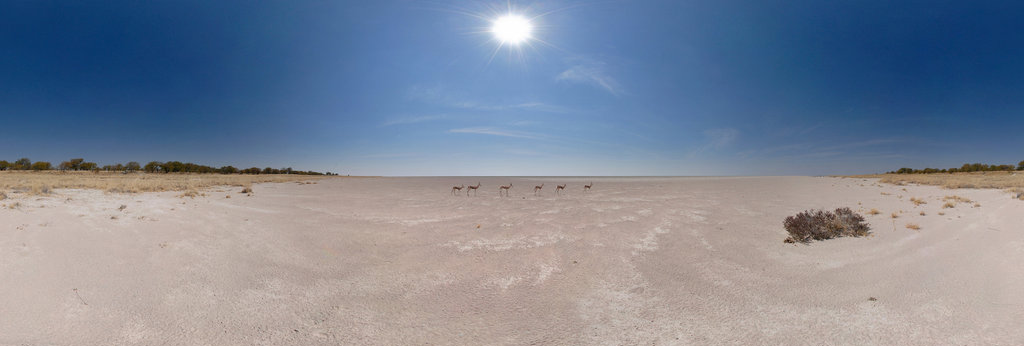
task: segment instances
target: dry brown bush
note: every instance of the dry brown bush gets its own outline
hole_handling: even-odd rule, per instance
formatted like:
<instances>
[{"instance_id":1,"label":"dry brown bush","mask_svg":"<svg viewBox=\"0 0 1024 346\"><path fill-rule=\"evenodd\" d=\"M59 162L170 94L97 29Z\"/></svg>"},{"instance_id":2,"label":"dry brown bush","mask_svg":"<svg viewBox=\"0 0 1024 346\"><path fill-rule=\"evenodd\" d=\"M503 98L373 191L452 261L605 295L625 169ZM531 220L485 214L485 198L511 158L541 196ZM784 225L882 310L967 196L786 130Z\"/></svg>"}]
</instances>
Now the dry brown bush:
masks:
<instances>
[{"instance_id":1,"label":"dry brown bush","mask_svg":"<svg viewBox=\"0 0 1024 346\"><path fill-rule=\"evenodd\" d=\"M864 221L863 217L848 208L839 208L834 211L810 210L785 218L784 227L790 235L784 242L791 243L806 243L812 240L822 240L845 236L859 237L870 234L870 228Z\"/></svg>"},{"instance_id":2,"label":"dry brown bush","mask_svg":"<svg viewBox=\"0 0 1024 346\"><path fill-rule=\"evenodd\" d=\"M921 227L918 225L914 223L907 223L905 226L906 228L914 230L920 230Z\"/></svg>"},{"instance_id":3,"label":"dry brown bush","mask_svg":"<svg viewBox=\"0 0 1024 346\"><path fill-rule=\"evenodd\" d=\"M872 208L868 213L870 215L876 215L881 214L879 213L881 212L876 209Z\"/></svg>"}]
</instances>

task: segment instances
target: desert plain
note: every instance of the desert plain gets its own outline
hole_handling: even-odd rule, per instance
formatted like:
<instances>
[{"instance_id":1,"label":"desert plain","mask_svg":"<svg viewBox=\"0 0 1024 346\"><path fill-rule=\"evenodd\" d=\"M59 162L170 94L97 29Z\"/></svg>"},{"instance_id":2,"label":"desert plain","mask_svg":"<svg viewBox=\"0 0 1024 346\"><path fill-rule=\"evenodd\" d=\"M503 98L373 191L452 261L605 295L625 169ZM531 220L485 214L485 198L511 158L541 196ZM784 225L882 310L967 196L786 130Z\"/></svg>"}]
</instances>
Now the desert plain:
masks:
<instances>
[{"instance_id":1,"label":"desert plain","mask_svg":"<svg viewBox=\"0 0 1024 346\"><path fill-rule=\"evenodd\" d=\"M8 192L0 207L0 345L750 345L1007 345L1024 343L1024 203L997 189L945 189L934 186L881 184L877 179L826 177L578 177L432 177L428 178L327 178L307 182L256 183L251 194L230 186L212 186L191 197L174 191L125 193L86 189L57 189L41 194ZM848 207L864 215L873 232L869 237L834 239L803 244L786 244L783 219L802 210ZM476 196L450 187L480 183ZM510 197L499 197L498 185L513 183ZM568 185L556 195L555 185ZM535 196L533 186L545 184Z\"/></svg>"}]
</instances>

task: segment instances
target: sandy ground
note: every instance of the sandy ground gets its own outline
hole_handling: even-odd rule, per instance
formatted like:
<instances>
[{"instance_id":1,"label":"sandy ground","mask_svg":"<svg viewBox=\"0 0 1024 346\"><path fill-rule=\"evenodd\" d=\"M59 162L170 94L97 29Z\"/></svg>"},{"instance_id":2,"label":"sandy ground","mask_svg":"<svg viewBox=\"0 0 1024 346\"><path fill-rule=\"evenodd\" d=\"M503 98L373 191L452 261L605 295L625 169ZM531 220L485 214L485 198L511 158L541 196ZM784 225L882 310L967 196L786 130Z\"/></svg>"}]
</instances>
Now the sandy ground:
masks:
<instances>
[{"instance_id":1,"label":"sandy ground","mask_svg":"<svg viewBox=\"0 0 1024 346\"><path fill-rule=\"evenodd\" d=\"M207 190L207 197L181 198L175 193L112 194L87 190L59 190L48 196L10 195L0 212L0 345L264 345L559 344L582 345L766 344L851 345L1024 344L1024 203L996 190L944 190L936 187L877 185L873 180L802 177L745 178L409 178L327 179L315 184L259 184L251 197L230 188ZM866 216L874 234L867 238L844 238L802 245L784 244L783 218L805 209L841 207L864 211L877 208L882 214ZM450 196L450 186L479 182L483 184L477 197ZM941 197L954 194L977 201L943 209ZM498 197L498 184L514 183L511 198ZM557 182L570 185L560 197L553 191ZM546 183L541 195L533 196L532 186ZM581 185L592 181L594 190L583 194ZM915 207L910 197L923 198L928 203ZM905 223L917 223L921 230L906 229Z\"/></svg>"}]
</instances>

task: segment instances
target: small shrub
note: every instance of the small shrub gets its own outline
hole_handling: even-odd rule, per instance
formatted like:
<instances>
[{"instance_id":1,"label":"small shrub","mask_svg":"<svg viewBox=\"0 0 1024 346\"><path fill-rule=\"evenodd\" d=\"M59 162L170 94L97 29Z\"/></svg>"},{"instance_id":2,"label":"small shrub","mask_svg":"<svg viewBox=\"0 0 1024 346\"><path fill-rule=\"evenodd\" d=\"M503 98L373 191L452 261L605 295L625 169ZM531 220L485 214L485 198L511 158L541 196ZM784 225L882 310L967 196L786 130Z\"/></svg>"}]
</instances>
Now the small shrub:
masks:
<instances>
[{"instance_id":1,"label":"small shrub","mask_svg":"<svg viewBox=\"0 0 1024 346\"><path fill-rule=\"evenodd\" d=\"M894 212L891 214L891 218L895 219L899 217L898 213Z\"/></svg>"},{"instance_id":2,"label":"small shrub","mask_svg":"<svg viewBox=\"0 0 1024 346\"><path fill-rule=\"evenodd\" d=\"M916 205L914 206L919 206L923 204L927 204L927 202L922 199L919 199L915 197L913 197L909 200Z\"/></svg>"},{"instance_id":3,"label":"small shrub","mask_svg":"<svg viewBox=\"0 0 1024 346\"><path fill-rule=\"evenodd\" d=\"M834 211L810 210L785 218L784 227L790 235L784 242L791 243L806 243L812 240L822 240L845 236L859 237L869 235L870 227L864 223L864 217L847 208L839 208Z\"/></svg>"},{"instance_id":4,"label":"small shrub","mask_svg":"<svg viewBox=\"0 0 1024 346\"><path fill-rule=\"evenodd\" d=\"M920 226L914 223L907 223L905 226L906 228L914 230L920 230Z\"/></svg>"},{"instance_id":5,"label":"small shrub","mask_svg":"<svg viewBox=\"0 0 1024 346\"><path fill-rule=\"evenodd\" d=\"M949 201L955 203L970 203L973 201L967 198L954 195L952 196L946 196L942 199L945 201Z\"/></svg>"},{"instance_id":6,"label":"small shrub","mask_svg":"<svg viewBox=\"0 0 1024 346\"><path fill-rule=\"evenodd\" d=\"M252 193L253 191L251 187L246 187L242 189L240 193Z\"/></svg>"},{"instance_id":7,"label":"small shrub","mask_svg":"<svg viewBox=\"0 0 1024 346\"><path fill-rule=\"evenodd\" d=\"M945 213L940 211L940 212L937 213L938 215L943 216L945 215Z\"/></svg>"},{"instance_id":8,"label":"small shrub","mask_svg":"<svg viewBox=\"0 0 1024 346\"><path fill-rule=\"evenodd\" d=\"M881 212L876 209L872 208L868 213L870 215L877 215L881 213Z\"/></svg>"},{"instance_id":9,"label":"small shrub","mask_svg":"<svg viewBox=\"0 0 1024 346\"><path fill-rule=\"evenodd\" d=\"M7 195L4 193L6 192L0 191L0 200L3 200L7 198Z\"/></svg>"},{"instance_id":10,"label":"small shrub","mask_svg":"<svg viewBox=\"0 0 1024 346\"><path fill-rule=\"evenodd\" d=\"M943 206L943 208L953 208L957 205L955 203L951 202L946 202Z\"/></svg>"},{"instance_id":11,"label":"small shrub","mask_svg":"<svg viewBox=\"0 0 1024 346\"><path fill-rule=\"evenodd\" d=\"M926 216L926 213L923 211L922 210L919 214L919 215L924 216Z\"/></svg>"},{"instance_id":12,"label":"small shrub","mask_svg":"<svg viewBox=\"0 0 1024 346\"><path fill-rule=\"evenodd\" d=\"M974 207L981 207L981 204L980 203L976 203L975 202Z\"/></svg>"}]
</instances>

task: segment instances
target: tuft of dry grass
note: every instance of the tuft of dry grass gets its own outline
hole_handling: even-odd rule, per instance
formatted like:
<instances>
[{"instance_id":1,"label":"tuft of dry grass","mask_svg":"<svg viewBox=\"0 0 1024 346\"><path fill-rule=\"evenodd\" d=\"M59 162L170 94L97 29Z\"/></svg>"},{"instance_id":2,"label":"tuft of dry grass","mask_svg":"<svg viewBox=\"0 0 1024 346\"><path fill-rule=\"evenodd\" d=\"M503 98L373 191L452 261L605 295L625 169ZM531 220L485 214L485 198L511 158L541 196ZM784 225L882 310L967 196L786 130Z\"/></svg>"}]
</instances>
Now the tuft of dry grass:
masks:
<instances>
[{"instance_id":1,"label":"tuft of dry grass","mask_svg":"<svg viewBox=\"0 0 1024 346\"><path fill-rule=\"evenodd\" d=\"M976 202L974 205L974 207L981 207L981 204Z\"/></svg>"},{"instance_id":2,"label":"tuft of dry grass","mask_svg":"<svg viewBox=\"0 0 1024 346\"><path fill-rule=\"evenodd\" d=\"M914 197L913 196L910 200L911 202L915 204L915 206L919 206L923 204L927 204L927 202L925 200Z\"/></svg>"},{"instance_id":3,"label":"tuft of dry grass","mask_svg":"<svg viewBox=\"0 0 1024 346\"><path fill-rule=\"evenodd\" d=\"M953 208L957 205L955 203L951 202L946 202L943 206L943 208Z\"/></svg>"},{"instance_id":4,"label":"tuft of dry grass","mask_svg":"<svg viewBox=\"0 0 1024 346\"><path fill-rule=\"evenodd\" d=\"M4 191L0 191L0 200L3 200L7 198L7 196L5 192Z\"/></svg>"},{"instance_id":5,"label":"tuft of dry grass","mask_svg":"<svg viewBox=\"0 0 1024 346\"><path fill-rule=\"evenodd\" d=\"M945 215L945 213L940 211L940 212L937 213L938 215L943 216Z\"/></svg>"},{"instance_id":6,"label":"tuft of dry grass","mask_svg":"<svg viewBox=\"0 0 1024 346\"><path fill-rule=\"evenodd\" d=\"M310 181L329 178L322 176L312 176L277 174L259 175L225 174L156 173L132 173L128 174L108 172L71 172L49 171L36 172L32 171L0 171L0 190L5 190L32 195L47 195L54 189L96 189L116 193L125 193L198 190L216 186L240 186L249 187L254 183Z\"/></svg>"},{"instance_id":7,"label":"tuft of dry grass","mask_svg":"<svg viewBox=\"0 0 1024 346\"><path fill-rule=\"evenodd\" d=\"M251 187L245 187L239 192L242 193L249 194L253 193L253 191Z\"/></svg>"},{"instance_id":8,"label":"tuft of dry grass","mask_svg":"<svg viewBox=\"0 0 1024 346\"><path fill-rule=\"evenodd\" d=\"M955 195L951 195L953 196L946 196L942 199L945 201L951 201L955 203L970 203L973 201L967 198Z\"/></svg>"},{"instance_id":9,"label":"tuft of dry grass","mask_svg":"<svg viewBox=\"0 0 1024 346\"><path fill-rule=\"evenodd\" d=\"M923 211L922 211L918 214L921 216L926 216L926 213Z\"/></svg>"},{"instance_id":10,"label":"tuft of dry grass","mask_svg":"<svg viewBox=\"0 0 1024 346\"><path fill-rule=\"evenodd\" d=\"M873 208L867 213L870 215L877 215L881 213L881 212L874 208Z\"/></svg>"},{"instance_id":11,"label":"tuft of dry grass","mask_svg":"<svg viewBox=\"0 0 1024 346\"><path fill-rule=\"evenodd\" d=\"M920 230L921 227L918 225L914 223L907 223L905 226L906 228L914 230Z\"/></svg>"},{"instance_id":12,"label":"tuft of dry grass","mask_svg":"<svg viewBox=\"0 0 1024 346\"><path fill-rule=\"evenodd\" d=\"M894 212L891 214L891 218L895 219L899 217L898 213Z\"/></svg>"}]
</instances>

